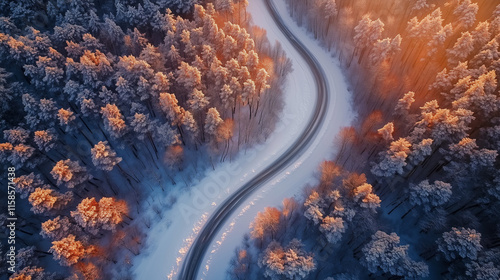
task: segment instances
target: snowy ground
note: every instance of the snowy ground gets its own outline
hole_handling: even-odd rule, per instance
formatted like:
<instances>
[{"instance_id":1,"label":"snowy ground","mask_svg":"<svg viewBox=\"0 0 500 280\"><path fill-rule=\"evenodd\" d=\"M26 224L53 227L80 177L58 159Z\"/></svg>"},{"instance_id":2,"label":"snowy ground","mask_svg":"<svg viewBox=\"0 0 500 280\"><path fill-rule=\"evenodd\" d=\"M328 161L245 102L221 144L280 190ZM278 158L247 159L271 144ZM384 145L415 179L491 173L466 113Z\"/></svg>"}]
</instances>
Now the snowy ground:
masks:
<instances>
[{"instance_id":1,"label":"snowy ground","mask_svg":"<svg viewBox=\"0 0 500 280\"><path fill-rule=\"evenodd\" d=\"M147 242L148 246L134 261L135 279L176 279L176 275L187 251L194 238L213 211L231 193L237 190L255 174L264 169L284 152L304 129L311 117L316 97L313 77L306 63L288 42L275 24L265 7L263 0L251 0L249 7L255 24L266 29L270 42L279 41L292 61L294 70L290 75L284 98L285 104L282 116L276 129L265 143L238 155L231 163L227 162L217 165L215 171L207 171L202 180L195 182L191 192L182 194L173 208L163 214L163 221L156 224L150 229ZM303 29L299 29L288 15L284 2L277 0L276 4L287 25L291 27L302 41L315 55L328 75L328 84L332 94L326 119L316 139L294 165L289 167L267 185L257 192L233 215L205 258L205 268L199 271L204 275L199 277L205 279L224 279L229 262L234 253L234 249L241 243L243 235L248 232L248 227L254 216L266 206L278 206L284 198L299 195L305 184L314 182L313 174L320 162L332 157L332 142L340 127L348 125L353 117L349 100L349 94L337 61L321 48Z\"/></svg>"}]
</instances>

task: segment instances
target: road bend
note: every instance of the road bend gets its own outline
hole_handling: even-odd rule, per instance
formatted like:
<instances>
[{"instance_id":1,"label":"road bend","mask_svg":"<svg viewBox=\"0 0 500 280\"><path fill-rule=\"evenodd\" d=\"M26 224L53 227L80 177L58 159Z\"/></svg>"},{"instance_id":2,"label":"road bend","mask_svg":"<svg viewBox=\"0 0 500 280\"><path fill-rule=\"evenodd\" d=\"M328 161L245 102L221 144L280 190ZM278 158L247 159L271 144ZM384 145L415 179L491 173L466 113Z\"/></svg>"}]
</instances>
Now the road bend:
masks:
<instances>
[{"instance_id":1,"label":"road bend","mask_svg":"<svg viewBox=\"0 0 500 280\"><path fill-rule=\"evenodd\" d=\"M272 0L264 0L268 10L277 26L307 63L314 77L317 97L314 112L306 128L289 148L278 158L267 167L239 189L228 197L215 211L207 221L191 246L184 261L177 279L188 280L195 280L197 276L206 252L219 231L223 228L224 224L234 211L253 193L289 166L305 151L315 138L325 118L327 110L330 91L326 79L324 71L317 59L293 33L285 24L279 15Z\"/></svg>"}]
</instances>

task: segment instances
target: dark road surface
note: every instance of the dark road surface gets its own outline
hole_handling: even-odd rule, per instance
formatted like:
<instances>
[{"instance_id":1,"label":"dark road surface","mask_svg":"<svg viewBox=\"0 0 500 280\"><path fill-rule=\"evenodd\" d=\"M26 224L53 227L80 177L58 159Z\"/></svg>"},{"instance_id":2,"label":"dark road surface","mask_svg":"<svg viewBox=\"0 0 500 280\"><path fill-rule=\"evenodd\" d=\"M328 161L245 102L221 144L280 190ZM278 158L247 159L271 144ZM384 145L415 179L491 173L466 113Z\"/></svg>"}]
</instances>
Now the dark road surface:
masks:
<instances>
[{"instance_id":1,"label":"dark road surface","mask_svg":"<svg viewBox=\"0 0 500 280\"><path fill-rule=\"evenodd\" d=\"M289 166L306 150L308 146L314 139L326 115L329 95L329 90L324 71L317 60L311 53L287 27L278 14L272 0L264 0L268 10L277 25L282 32L307 63L314 76L315 84L317 92L317 100L314 109L314 113L307 126L307 127L289 149L284 152L281 156L237 191L229 196L216 210L206 223L193 243L187 254L182 266L177 279L188 280L194 280L197 276L206 252L214 239L232 213L254 192L276 175Z\"/></svg>"}]
</instances>

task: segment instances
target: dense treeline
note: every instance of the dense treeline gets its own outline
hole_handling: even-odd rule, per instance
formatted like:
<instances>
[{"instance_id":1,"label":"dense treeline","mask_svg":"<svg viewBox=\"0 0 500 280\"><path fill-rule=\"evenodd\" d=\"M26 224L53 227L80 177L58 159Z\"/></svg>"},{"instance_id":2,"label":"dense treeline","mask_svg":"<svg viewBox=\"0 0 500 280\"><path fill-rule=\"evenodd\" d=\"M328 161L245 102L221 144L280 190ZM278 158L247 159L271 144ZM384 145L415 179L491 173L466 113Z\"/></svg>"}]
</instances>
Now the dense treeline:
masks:
<instances>
[{"instance_id":1,"label":"dense treeline","mask_svg":"<svg viewBox=\"0 0 500 280\"><path fill-rule=\"evenodd\" d=\"M259 243L246 242L245 252L254 258L254 262L244 263L245 258L235 257L230 272L235 278L242 271L256 271L273 279L325 279L329 277L340 279L494 279L500 278L500 213L498 139L500 108L498 81L500 73L500 5L495 1L456 0L452 1L368 1L316 0L312 1L287 1L290 12L299 24L305 25L320 42L339 57L352 88L353 100L359 116L354 125L343 129L335 141L337 153L334 162L347 172L365 174L371 190L380 200L380 207L372 217L364 217L355 224L357 235L346 235L346 219L330 214L332 203L324 213L325 207L311 208L311 193L298 203L299 217L315 217L314 224L320 224L320 230L310 230L312 222L298 223L286 231L287 241L274 238L279 246L285 246L290 238L301 239L316 263L316 269L303 268L303 273L292 277L287 267L287 257L278 265L265 259L270 250L276 252L277 245L262 248ZM321 235L328 228L334 230L336 243L321 243ZM328 200L320 185L315 190L322 202ZM322 225L335 220L335 226ZM318 244L328 244L316 250ZM365 182L354 184L360 188Z\"/></svg>"},{"instance_id":2,"label":"dense treeline","mask_svg":"<svg viewBox=\"0 0 500 280\"><path fill-rule=\"evenodd\" d=\"M281 87L291 65L279 46L272 47L261 30L250 25L245 1L217 1L199 5L194 1L159 0L155 1L44 1L5 2L0 3L0 124L3 139L0 143L0 160L5 171L9 165L16 168L15 186L19 197L16 213L18 217L17 256L16 272L10 279L131 279L131 257L138 254L145 241L145 230L151 226L151 217L141 216L149 194L159 189L163 191L176 184L176 174L184 168L194 176L206 167L197 164L200 157L215 164L215 159L223 161L242 148L264 139L271 132L281 105ZM176 199L171 197L163 206L168 209ZM63 266L58 268L50 260L51 255ZM6 271L6 262L1 261L1 270ZM2 225L8 216L1 215ZM154 208L159 217L162 210Z\"/></svg>"}]
</instances>

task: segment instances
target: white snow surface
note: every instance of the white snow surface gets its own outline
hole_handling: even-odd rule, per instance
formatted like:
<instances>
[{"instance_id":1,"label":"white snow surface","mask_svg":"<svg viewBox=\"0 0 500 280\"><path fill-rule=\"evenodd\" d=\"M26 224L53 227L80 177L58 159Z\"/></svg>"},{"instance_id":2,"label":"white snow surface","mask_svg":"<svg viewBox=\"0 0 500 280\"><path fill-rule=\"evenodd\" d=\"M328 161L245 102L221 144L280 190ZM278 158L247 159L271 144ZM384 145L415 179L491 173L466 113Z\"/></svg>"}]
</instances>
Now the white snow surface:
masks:
<instances>
[{"instance_id":1,"label":"white snow surface","mask_svg":"<svg viewBox=\"0 0 500 280\"><path fill-rule=\"evenodd\" d=\"M133 260L135 279L175 279L190 246L209 217L219 205L232 193L236 191L256 174L264 169L290 147L306 126L312 116L316 95L313 76L307 64L279 30L266 8L263 0L251 0L248 8L252 16L254 24L267 30L267 35L271 42L279 41L293 64L293 72L289 75L284 97L284 106L282 115L274 131L265 143L241 152L230 162L219 163L214 170L207 170L204 177L192 186L189 192L182 193L173 208L165 212L161 221L155 224L148 230L147 247ZM320 47L304 28L299 28L291 18L283 1L277 0L275 4L284 21L315 56L327 74L327 82L331 92L326 118L317 136L297 161L248 198L230 218L208 251L197 279L225 279L230 260L234 255L234 249L241 244L244 234L249 233L249 225L258 212L269 206L279 206L284 198L301 195L304 185L316 183L315 175L319 165L324 160L331 159L333 155L333 141L340 128L350 124L354 116L350 102L350 95L337 59Z\"/></svg>"}]
</instances>

